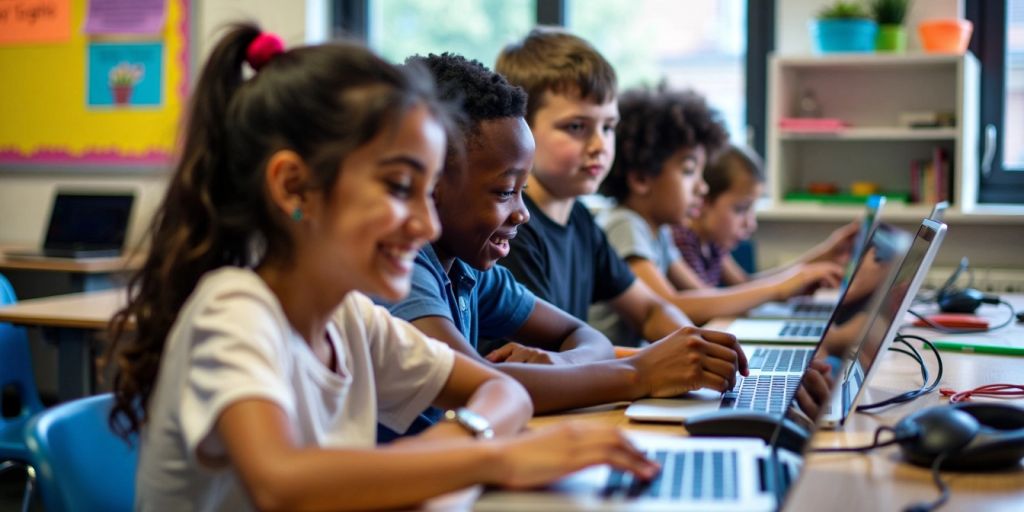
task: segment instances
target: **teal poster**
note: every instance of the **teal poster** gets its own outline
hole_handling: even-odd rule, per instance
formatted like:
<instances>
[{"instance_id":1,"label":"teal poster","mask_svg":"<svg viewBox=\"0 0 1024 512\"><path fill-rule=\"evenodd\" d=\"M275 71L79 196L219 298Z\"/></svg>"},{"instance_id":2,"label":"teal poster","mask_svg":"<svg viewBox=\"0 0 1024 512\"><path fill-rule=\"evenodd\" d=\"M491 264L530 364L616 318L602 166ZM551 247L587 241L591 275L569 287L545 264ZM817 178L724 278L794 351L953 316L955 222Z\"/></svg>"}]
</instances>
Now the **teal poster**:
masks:
<instances>
[{"instance_id":1,"label":"teal poster","mask_svg":"<svg viewBox=\"0 0 1024 512\"><path fill-rule=\"evenodd\" d=\"M162 103L163 43L92 43L88 45L87 86L87 106L94 107L128 108L135 107L159 107Z\"/></svg>"}]
</instances>

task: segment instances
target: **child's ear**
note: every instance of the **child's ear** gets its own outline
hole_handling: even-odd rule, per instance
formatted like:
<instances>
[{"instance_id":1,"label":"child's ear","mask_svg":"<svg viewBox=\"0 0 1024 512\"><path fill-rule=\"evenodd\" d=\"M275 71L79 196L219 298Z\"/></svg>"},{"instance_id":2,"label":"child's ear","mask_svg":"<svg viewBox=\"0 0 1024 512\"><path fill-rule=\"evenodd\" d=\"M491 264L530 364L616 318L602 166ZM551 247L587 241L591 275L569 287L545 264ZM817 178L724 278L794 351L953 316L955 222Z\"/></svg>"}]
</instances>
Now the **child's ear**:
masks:
<instances>
[{"instance_id":1,"label":"child's ear","mask_svg":"<svg viewBox=\"0 0 1024 512\"><path fill-rule=\"evenodd\" d=\"M292 150L278 150L268 159L265 170L265 179L270 199L284 215L293 218L297 215L301 218L303 210L307 208L307 198L312 178L311 171L302 158Z\"/></svg>"},{"instance_id":2,"label":"child's ear","mask_svg":"<svg viewBox=\"0 0 1024 512\"><path fill-rule=\"evenodd\" d=\"M629 187L630 193L640 196L645 196L649 194L651 190L651 186L652 178L644 173L637 171L629 171L626 178L627 186Z\"/></svg>"}]
</instances>

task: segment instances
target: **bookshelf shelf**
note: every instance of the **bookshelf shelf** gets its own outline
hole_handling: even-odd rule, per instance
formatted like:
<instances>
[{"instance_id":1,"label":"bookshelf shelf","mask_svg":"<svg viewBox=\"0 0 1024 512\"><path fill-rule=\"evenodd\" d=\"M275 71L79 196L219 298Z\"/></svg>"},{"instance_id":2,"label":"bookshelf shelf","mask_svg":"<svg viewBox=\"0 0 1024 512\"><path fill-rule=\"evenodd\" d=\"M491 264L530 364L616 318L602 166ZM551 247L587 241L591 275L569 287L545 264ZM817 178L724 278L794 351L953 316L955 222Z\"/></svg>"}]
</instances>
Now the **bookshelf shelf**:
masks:
<instances>
[{"instance_id":1,"label":"bookshelf shelf","mask_svg":"<svg viewBox=\"0 0 1024 512\"><path fill-rule=\"evenodd\" d=\"M766 156L767 168L768 206L758 212L775 219L799 219L823 215L838 220L855 217L862 208L786 199L807 190L811 184L827 183L837 185L841 193L848 193L854 182L872 182L885 194L910 194L911 201L888 208L884 214L907 220L926 216L931 206L920 201L945 192L952 203L949 218L977 218L968 214L976 207L978 163L977 140L979 64L973 55L942 55L904 54L886 55L772 56L769 69L768 126ZM781 123L806 116L807 97L825 120L834 120L847 126L837 130L807 131L780 128ZM900 115L925 112L952 116L955 127L913 128L901 126ZM931 188L937 193L921 197L921 183L935 183L938 178L923 179L920 169L936 159L945 167L938 175L946 185Z\"/></svg>"}]
</instances>

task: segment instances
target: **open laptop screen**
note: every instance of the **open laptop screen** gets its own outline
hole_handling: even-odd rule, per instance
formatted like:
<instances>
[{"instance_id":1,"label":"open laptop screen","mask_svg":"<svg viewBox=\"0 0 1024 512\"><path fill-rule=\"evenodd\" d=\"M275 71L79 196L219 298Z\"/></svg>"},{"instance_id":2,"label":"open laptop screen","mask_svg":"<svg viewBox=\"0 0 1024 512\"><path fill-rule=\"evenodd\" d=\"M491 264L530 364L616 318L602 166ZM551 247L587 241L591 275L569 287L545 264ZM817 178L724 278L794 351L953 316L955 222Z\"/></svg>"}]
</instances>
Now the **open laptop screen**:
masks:
<instances>
[{"instance_id":1,"label":"open laptop screen","mask_svg":"<svg viewBox=\"0 0 1024 512\"><path fill-rule=\"evenodd\" d=\"M79 193L59 192L55 199L43 247L44 250L120 250L123 246L126 236L134 197L131 193Z\"/></svg>"},{"instance_id":2,"label":"open laptop screen","mask_svg":"<svg viewBox=\"0 0 1024 512\"><path fill-rule=\"evenodd\" d=\"M926 220L919 228L918 232L892 283L882 298L878 312L872 320L860 345L856 360L860 364L865 375L870 374L882 351L887 349L894 337L898 327L897 323L910 305L911 300L933 258L943 234L939 224ZM847 405L851 408L855 407L866 388L862 387L853 401Z\"/></svg>"},{"instance_id":3,"label":"open laptop screen","mask_svg":"<svg viewBox=\"0 0 1024 512\"><path fill-rule=\"evenodd\" d=\"M851 255L847 268L840 286L840 292L848 285L865 249L865 245L879 221L881 210L886 202L886 196L872 195L866 201L866 210L857 234L854 240L850 255Z\"/></svg>"}]
</instances>

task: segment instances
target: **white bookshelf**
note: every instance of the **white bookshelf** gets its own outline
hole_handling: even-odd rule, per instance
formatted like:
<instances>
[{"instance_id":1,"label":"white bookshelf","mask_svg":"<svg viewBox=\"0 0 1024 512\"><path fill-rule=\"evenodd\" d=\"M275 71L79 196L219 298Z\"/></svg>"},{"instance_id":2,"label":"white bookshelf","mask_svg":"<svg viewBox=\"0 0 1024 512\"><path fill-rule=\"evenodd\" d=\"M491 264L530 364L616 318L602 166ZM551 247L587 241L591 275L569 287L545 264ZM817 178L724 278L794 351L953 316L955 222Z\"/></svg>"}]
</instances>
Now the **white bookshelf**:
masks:
<instances>
[{"instance_id":1,"label":"white bookshelf","mask_svg":"<svg viewBox=\"0 0 1024 512\"><path fill-rule=\"evenodd\" d=\"M772 56L769 71L768 129L766 150L768 197L758 214L766 219L825 220L846 220L860 213L863 207L784 199L789 191L805 190L811 182L831 182L847 193L854 181L878 182L884 192L909 192L911 161L930 159L936 146L944 149L950 161L952 206L946 218L966 221L993 222L1021 222L1018 216L976 210L978 167L978 117L979 65L974 55L888 54L840 54L808 57ZM797 104L808 89L814 93L823 117L840 119L848 126L836 132L796 132L779 129L780 119L798 116ZM953 127L911 128L899 125L899 113L906 111L936 111L952 113L956 120ZM931 205L890 202L885 213L886 219L912 221L927 215Z\"/></svg>"}]
</instances>

